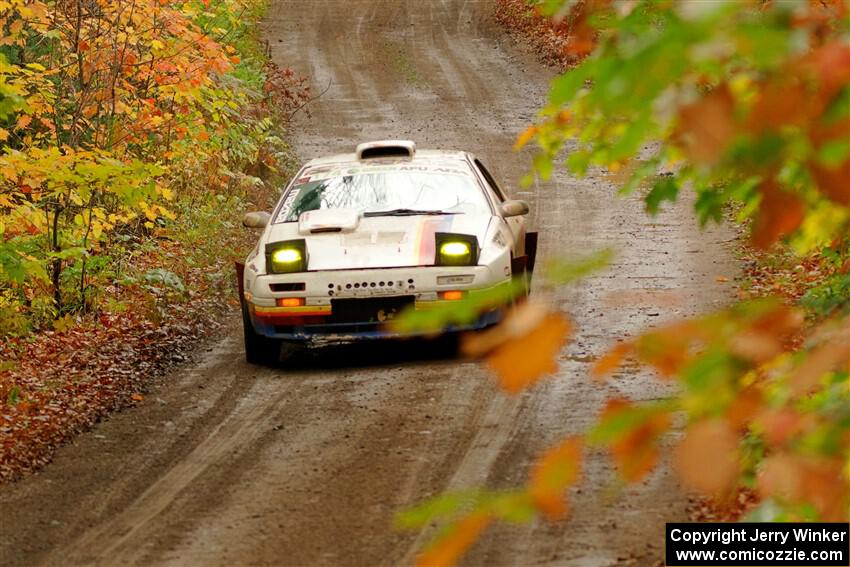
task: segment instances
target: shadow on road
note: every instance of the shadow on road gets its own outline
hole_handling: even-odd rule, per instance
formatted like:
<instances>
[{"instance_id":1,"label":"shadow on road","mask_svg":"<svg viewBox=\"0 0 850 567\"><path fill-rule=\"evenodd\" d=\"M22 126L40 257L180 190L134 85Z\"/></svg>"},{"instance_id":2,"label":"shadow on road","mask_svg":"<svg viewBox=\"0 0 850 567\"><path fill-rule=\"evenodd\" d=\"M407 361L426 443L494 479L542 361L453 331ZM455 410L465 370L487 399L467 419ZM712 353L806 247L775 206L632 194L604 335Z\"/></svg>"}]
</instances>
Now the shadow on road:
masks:
<instances>
[{"instance_id":1,"label":"shadow on road","mask_svg":"<svg viewBox=\"0 0 850 567\"><path fill-rule=\"evenodd\" d=\"M365 341L348 343L304 346L300 345L288 345L283 348L282 355L277 367L283 370L318 370L390 366L402 364L409 365L418 363L451 362L458 358L458 336L443 336L432 339L384 340Z\"/></svg>"}]
</instances>

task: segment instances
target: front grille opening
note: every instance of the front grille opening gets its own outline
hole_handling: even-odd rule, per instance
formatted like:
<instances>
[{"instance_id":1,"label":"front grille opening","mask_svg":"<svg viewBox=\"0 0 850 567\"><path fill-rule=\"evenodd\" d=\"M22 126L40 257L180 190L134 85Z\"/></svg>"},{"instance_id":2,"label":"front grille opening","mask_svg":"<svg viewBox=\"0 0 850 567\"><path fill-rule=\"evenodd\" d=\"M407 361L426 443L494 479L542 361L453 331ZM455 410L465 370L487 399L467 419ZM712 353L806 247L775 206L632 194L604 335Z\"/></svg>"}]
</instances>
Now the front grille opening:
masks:
<instances>
[{"instance_id":1,"label":"front grille opening","mask_svg":"<svg viewBox=\"0 0 850 567\"><path fill-rule=\"evenodd\" d=\"M383 323L398 316L401 312L415 304L415 296L400 296L385 298L345 299L331 299L332 308L330 320L333 323Z\"/></svg>"},{"instance_id":2,"label":"front grille opening","mask_svg":"<svg viewBox=\"0 0 850 567\"><path fill-rule=\"evenodd\" d=\"M304 282L296 282L294 283L274 283L270 284L270 288L272 292L290 292L303 291L307 288Z\"/></svg>"}]
</instances>

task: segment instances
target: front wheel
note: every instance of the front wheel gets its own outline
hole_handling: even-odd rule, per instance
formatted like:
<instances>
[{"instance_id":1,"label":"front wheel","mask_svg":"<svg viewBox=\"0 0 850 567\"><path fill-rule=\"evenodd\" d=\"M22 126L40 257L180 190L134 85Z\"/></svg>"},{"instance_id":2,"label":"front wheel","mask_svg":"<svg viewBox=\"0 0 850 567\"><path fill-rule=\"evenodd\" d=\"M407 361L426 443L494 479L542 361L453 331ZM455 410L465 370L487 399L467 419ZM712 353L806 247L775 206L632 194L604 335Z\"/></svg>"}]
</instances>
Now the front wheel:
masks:
<instances>
[{"instance_id":1,"label":"front wheel","mask_svg":"<svg viewBox=\"0 0 850 567\"><path fill-rule=\"evenodd\" d=\"M271 366L279 362L281 347L280 341L258 334L254 329L249 316L247 305L243 302L242 309L244 341L246 360L249 364Z\"/></svg>"}]
</instances>

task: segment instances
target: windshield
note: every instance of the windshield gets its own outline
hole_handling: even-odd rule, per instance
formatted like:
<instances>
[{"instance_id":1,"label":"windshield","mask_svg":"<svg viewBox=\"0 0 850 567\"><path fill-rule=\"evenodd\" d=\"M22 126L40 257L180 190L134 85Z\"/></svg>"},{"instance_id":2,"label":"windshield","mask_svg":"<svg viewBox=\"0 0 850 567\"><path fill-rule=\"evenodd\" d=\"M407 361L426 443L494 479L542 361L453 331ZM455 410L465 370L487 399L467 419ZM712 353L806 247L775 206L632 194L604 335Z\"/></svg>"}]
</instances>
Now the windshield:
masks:
<instances>
[{"instance_id":1,"label":"windshield","mask_svg":"<svg viewBox=\"0 0 850 567\"><path fill-rule=\"evenodd\" d=\"M402 168L397 167L381 170L373 166L367 169L338 171L335 175L311 175L315 172L308 171L296 182L287 194L275 221L275 223L297 221L302 213L313 210L339 208L354 209L368 216L376 216L396 214L433 214L443 212L447 214L462 214L466 213L491 214L490 206L483 192L469 172L465 172L461 169L412 167Z\"/></svg>"}]
</instances>

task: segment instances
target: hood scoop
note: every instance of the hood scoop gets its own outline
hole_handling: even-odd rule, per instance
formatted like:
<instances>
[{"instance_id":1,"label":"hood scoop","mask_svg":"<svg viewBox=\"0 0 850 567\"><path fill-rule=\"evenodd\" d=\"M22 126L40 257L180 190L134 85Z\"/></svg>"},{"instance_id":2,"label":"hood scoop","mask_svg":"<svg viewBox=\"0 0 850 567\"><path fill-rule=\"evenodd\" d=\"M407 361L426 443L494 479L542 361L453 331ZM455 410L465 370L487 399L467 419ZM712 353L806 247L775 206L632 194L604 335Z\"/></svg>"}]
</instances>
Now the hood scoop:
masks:
<instances>
[{"instance_id":1,"label":"hood scoop","mask_svg":"<svg viewBox=\"0 0 850 567\"><path fill-rule=\"evenodd\" d=\"M298 228L301 235L342 232L350 232L356 230L359 224L361 216L358 210L350 209L343 209L319 209L302 213L299 218Z\"/></svg>"}]
</instances>

